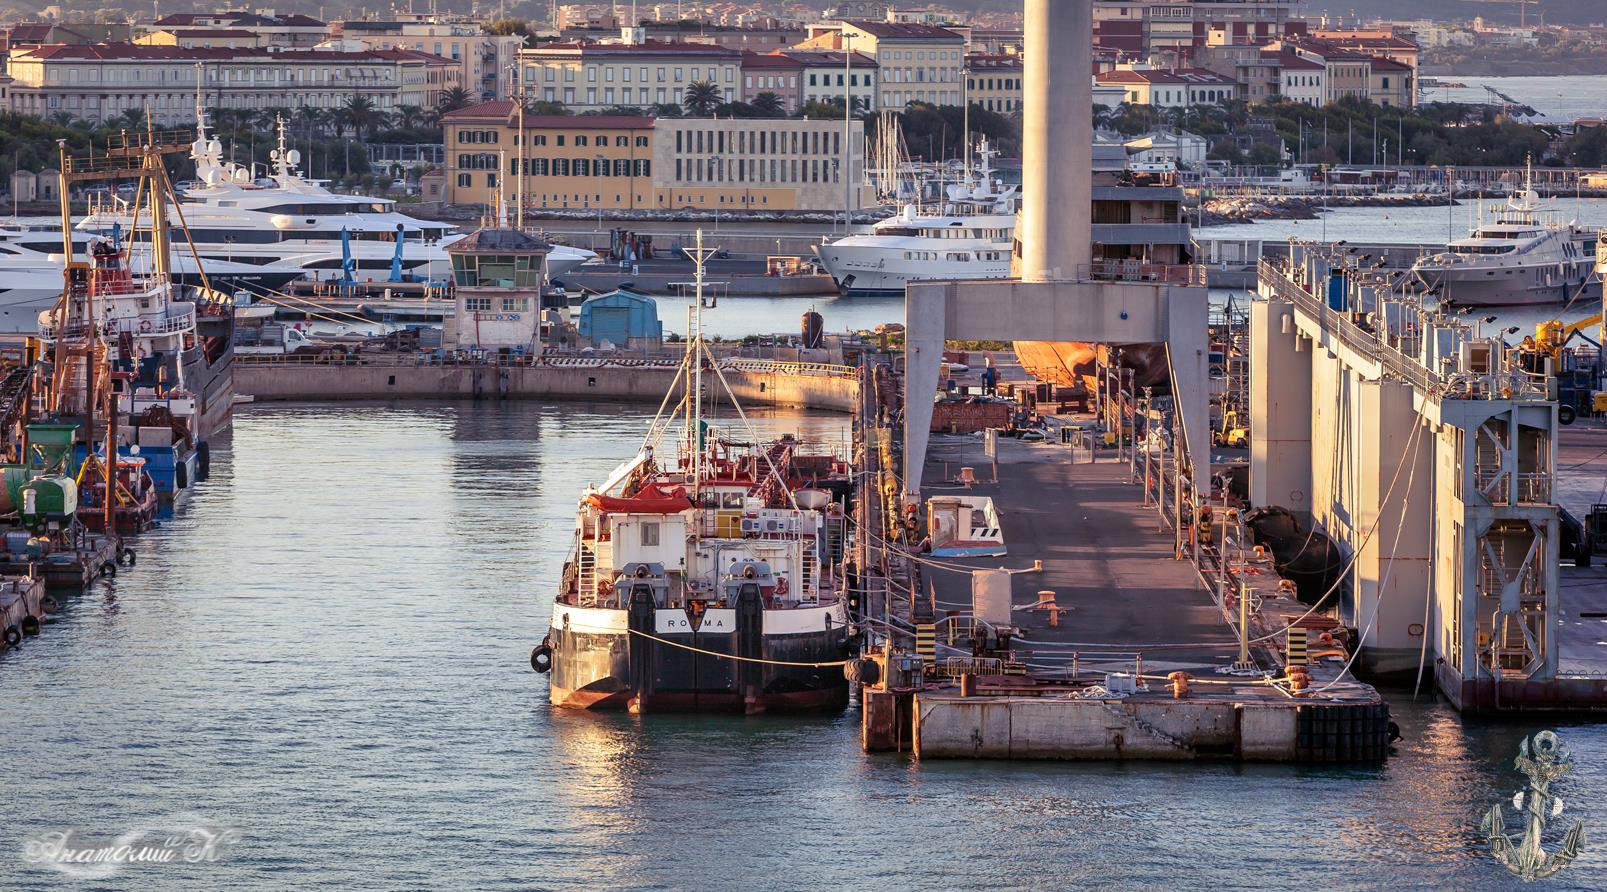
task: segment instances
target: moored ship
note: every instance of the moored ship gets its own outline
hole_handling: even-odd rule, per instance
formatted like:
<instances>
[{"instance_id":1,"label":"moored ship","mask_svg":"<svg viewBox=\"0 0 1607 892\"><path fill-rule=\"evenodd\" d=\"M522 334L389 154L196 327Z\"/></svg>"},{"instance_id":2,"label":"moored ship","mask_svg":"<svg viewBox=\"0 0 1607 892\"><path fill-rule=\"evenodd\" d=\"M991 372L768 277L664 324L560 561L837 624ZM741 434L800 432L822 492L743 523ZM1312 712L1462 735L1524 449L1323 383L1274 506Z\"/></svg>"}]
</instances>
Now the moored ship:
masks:
<instances>
[{"instance_id":1,"label":"moored ship","mask_svg":"<svg viewBox=\"0 0 1607 892\"><path fill-rule=\"evenodd\" d=\"M708 427L702 416L703 399L683 399L675 411L655 418L641 452L580 498L573 548L566 561L545 639L531 654L532 667L550 674L550 699L555 706L604 709L762 712L843 708L849 697L842 665L851 655L855 636L841 574L833 570L843 553L851 475L845 461L788 437L766 442L751 434L737 442ZM704 394L704 377L720 377L695 321L677 390L684 394ZM677 415L683 420L676 456L661 459L660 441L675 428ZM697 254L700 287L704 253Z\"/></svg>"}]
</instances>

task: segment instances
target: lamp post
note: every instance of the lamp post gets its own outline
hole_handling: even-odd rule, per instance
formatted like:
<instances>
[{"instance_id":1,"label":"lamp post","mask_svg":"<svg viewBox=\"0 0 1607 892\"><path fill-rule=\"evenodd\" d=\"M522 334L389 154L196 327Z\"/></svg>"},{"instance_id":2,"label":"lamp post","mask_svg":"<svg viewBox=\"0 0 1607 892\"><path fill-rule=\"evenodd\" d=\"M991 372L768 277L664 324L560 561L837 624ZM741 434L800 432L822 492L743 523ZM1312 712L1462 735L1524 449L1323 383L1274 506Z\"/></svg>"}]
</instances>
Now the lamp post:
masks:
<instances>
[{"instance_id":1,"label":"lamp post","mask_svg":"<svg viewBox=\"0 0 1607 892\"><path fill-rule=\"evenodd\" d=\"M852 94L852 54L851 43L854 36L845 32L843 36L844 68L844 100L843 161L841 175L844 185L844 235L849 234L851 223L852 200L851 165L851 142L853 99Z\"/></svg>"}]
</instances>

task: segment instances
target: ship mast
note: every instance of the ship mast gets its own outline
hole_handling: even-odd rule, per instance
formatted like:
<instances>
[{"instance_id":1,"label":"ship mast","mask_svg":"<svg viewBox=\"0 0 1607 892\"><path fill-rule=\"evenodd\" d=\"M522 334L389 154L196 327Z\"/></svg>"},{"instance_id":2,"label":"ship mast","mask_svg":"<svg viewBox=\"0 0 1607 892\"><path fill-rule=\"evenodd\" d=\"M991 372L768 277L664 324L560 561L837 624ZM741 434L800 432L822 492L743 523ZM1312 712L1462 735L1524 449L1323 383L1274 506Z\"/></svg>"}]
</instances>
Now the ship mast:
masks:
<instances>
[{"instance_id":1,"label":"ship mast","mask_svg":"<svg viewBox=\"0 0 1607 892\"><path fill-rule=\"evenodd\" d=\"M703 232L700 227L696 232L695 246L689 253L695 264L695 299L688 311L688 344L689 360L686 366L687 386L686 436L692 497L696 501L700 493L702 470L703 385L702 374L706 352L701 325L701 312L704 307L704 295L706 262L717 250L703 246Z\"/></svg>"}]
</instances>

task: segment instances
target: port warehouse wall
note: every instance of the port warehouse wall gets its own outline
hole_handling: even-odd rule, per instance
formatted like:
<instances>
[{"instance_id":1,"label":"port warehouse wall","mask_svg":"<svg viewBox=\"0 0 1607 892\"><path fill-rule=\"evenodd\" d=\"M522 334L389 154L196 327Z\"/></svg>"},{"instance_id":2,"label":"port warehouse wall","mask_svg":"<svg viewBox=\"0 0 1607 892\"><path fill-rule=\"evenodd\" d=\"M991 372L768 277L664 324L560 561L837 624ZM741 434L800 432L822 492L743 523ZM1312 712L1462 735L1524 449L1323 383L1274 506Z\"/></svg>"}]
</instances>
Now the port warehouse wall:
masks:
<instances>
[{"instance_id":1,"label":"port warehouse wall","mask_svg":"<svg viewBox=\"0 0 1607 892\"><path fill-rule=\"evenodd\" d=\"M679 380L674 366L570 365L503 365L351 364L247 361L235 363L235 390L259 401L313 401L487 398L616 401L657 404ZM858 381L851 369L786 363L755 363L748 368L724 368L725 378L742 404L852 412L858 395ZM719 388L718 380L706 372L705 387Z\"/></svg>"},{"instance_id":2,"label":"port warehouse wall","mask_svg":"<svg viewBox=\"0 0 1607 892\"><path fill-rule=\"evenodd\" d=\"M1260 298L1251 304L1251 502L1258 506L1282 505L1321 525L1345 553L1350 596L1341 606L1346 622L1364 632L1360 667L1379 677L1415 677L1421 660L1437 670L1439 681L1459 707L1477 709L1482 684L1494 683L1495 613L1503 608L1530 614L1527 679L1554 679L1558 668L1555 633L1557 525L1554 508L1525 493L1525 481L1555 466L1552 407L1520 400L1439 398L1389 372L1379 359L1355 347L1311 306L1277 299L1287 292L1263 280ZM1524 644L1522 632L1507 643Z\"/></svg>"}]
</instances>

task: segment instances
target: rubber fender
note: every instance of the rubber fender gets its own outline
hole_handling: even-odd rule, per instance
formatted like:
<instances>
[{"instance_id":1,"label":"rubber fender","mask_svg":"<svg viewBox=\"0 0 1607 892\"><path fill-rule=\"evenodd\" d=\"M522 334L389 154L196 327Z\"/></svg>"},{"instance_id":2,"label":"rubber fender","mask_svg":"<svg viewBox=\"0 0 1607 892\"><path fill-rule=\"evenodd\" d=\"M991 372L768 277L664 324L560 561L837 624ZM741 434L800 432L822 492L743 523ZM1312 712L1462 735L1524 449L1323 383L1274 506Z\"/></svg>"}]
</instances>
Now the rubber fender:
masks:
<instances>
[{"instance_id":1,"label":"rubber fender","mask_svg":"<svg viewBox=\"0 0 1607 892\"><path fill-rule=\"evenodd\" d=\"M538 646L531 651L530 663L533 670L539 673L547 673L552 667L552 652L550 646L544 644Z\"/></svg>"},{"instance_id":2,"label":"rubber fender","mask_svg":"<svg viewBox=\"0 0 1607 892\"><path fill-rule=\"evenodd\" d=\"M99 575L105 577L115 577L117 574L117 566L115 562L111 560L106 560L99 566Z\"/></svg>"},{"instance_id":3,"label":"rubber fender","mask_svg":"<svg viewBox=\"0 0 1607 892\"><path fill-rule=\"evenodd\" d=\"M41 608L48 613L54 613L60 610L59 602L53 596L47 595L41 601Z\"/></svg>"},{"instance_id":4,"label":"rubber fender","mask_svg":"<svg viewBox=\"0 0 1607 892\"><path fill-rule=\"evenodd\" d=\"M30 614L24 616L21 622L21 629L24 634L31 637L39 635L41 630L40 619L36 616Z\"/></svg>"},{"instance_id":5,"label":"rubber fender","mask_svg":"<svg viewBox=\"0 0 1607 892\"><path fill-rule=\"evenodd\" d=\"M22 639L22 635L19 629L14 625L5 628L3 635L7 646L14 647L18 645Z\"/></svg>"},{"instance_id":6,"label":"rubber fender","mask_svg":"<svg viewBox=\"0 0 1607 892\"><path fill-rule=\"evenodd\" d=\"M136 566L137 558L135 551L131 548L123 548L118 555L118 563L131 567Z\"/></svg>"},{"instance_id":7,"label":"rubber fender","mask_svg":"<svg viewBox=\"0 0 1607 892\"><path fill-rule=\"evenodd\" d=\"M873 660L867 659L855 659L847 662L844 666L844 676L848 681L868 685L877 684L880 680L880 665Z\"/></svg>"},{"instance_id":8,"label":"rubber fender","mask_svg":"<svg viewBox=\"0 0 1607 892\"><path fill-rule=\"evenodd\" d=\"M210 474L210 448L208 442L202 441L197 448L197 482L207 480Z\"/></svg>"}]
</instances>

